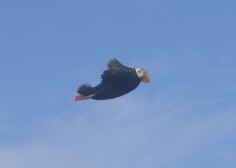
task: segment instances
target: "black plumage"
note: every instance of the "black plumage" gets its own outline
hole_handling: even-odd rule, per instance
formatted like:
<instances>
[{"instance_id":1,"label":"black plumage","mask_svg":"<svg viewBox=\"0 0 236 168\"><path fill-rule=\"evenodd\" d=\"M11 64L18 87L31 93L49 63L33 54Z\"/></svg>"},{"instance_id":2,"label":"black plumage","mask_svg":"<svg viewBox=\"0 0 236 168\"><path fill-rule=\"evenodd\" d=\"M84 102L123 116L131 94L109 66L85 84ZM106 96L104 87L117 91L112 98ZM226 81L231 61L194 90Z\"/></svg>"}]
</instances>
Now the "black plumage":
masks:
<instances>
[{"instance_id":1,"label":"black plumage","mask_svg":"<svg viewBox=\"0 0 236 168\"><path fill-rule=\"evenodd\" d=\"M108 62L108 69L104 71L102 75L101 76L102 80L101 83L94 87L93 87L88 84L84 84L79 87L77 91L79 94L79 96L76 96L75 100L80 100L87 99L91 98L97 100L102 100L115 98L126 94L137 88L140 83L142 79L142 77L138 76L137 72L138 74L137 68L131 68L124 65L120 63L117 59L114 59ZM143 77L144 75L148 76L148 81L146 82L149 82L149 77L147 73L141 68L138 68L143 71Z\"/></svg>"}]
</instances>

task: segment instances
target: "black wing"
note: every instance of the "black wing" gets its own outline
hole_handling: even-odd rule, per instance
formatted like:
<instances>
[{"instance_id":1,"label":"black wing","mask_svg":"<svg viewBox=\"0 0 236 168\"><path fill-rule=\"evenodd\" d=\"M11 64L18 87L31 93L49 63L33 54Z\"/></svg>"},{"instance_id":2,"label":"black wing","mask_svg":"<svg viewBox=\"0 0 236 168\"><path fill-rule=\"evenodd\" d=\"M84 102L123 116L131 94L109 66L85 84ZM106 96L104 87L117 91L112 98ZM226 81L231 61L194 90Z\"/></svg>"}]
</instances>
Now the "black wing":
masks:
<instances>
[{"instance_id":1,"label":"black wing","mask_svg":"<svg viewBox=\"0 0 236 168\"><path fill-rule=\"evenodd\" d=\"M133 69L129 67L124 65L121 63L116 59L113 59L108 62L108 70L105 70L103 73L101 77L102 79L102 83L114 83L128 80L133 77L132 71Z\"/></svg>"},{"instance_id":2,"label":"black wing","mask_svg":"<svg viewBox=\"0 0 236 168\"><path fill-rule=\"evenodd\" d=\"M132 68L126 66L121 63L116 59L113 59L109 61L107 67L108 65L108 69L112 71L128 71L132 69Z\"/></svg>"},{"instance_id":3,"label":"black wing","mask_svg":"<svg viewBox=\"0 0 236 168\"><path fill-rule=\"evenodd\" d=\"M128 79L132 78L132 74L131 71L127 70L105 70L102 75L101 77L102 79L102 83L107 82L111 83L116 82L127 80L130 80Z\"/></svg>"}]
</instances>

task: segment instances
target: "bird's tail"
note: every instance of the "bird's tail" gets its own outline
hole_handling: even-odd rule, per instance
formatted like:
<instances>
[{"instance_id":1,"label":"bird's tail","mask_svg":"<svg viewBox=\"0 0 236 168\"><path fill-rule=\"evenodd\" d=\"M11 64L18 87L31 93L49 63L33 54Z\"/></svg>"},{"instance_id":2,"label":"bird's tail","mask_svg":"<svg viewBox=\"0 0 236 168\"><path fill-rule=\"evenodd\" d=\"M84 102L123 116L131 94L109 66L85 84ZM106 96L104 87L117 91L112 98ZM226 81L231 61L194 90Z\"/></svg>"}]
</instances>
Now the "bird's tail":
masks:
<instances>
[{"instance_id":1,"label":"bird's tail","mask_svg":"<svg viewBox=\"0 0 236 168\"><path fill-rule=\"evenodd\" d=\"M84 84L82 85L78 88L77 93L81 94L82 95L88 96L89 95L94 94L94 88L88 84Z\"/></svg>"},{"instance_id":2,"label":"bird's tail","mask_svg":"<svg viewBox=\"0 0 236 168\"><path fill-rule=\"evenodd\" d=\"M95 96L94 92L94 88L91 86L87 84L84 84L80 86L77 91L79 94L79 95L75 97L75 101L83 100L85 99L89 99Z\"/></svg>"}]
</instances>

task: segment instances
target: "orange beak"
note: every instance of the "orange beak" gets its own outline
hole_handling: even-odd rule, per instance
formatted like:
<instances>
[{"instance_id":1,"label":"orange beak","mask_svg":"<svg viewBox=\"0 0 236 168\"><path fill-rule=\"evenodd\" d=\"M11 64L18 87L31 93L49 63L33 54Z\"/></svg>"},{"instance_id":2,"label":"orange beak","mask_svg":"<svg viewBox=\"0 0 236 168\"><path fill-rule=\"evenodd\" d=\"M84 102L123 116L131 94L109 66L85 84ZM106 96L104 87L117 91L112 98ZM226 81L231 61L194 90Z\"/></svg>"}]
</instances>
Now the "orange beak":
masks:
<instances>
[{"instance_id":1,"label":"orange beak","mask_svg":"<svg viewBox=\"0 0 236 168\"><path fill-rule=\"evenodd\" d=\"M143 81L141 82L148 83L150 82L150 77L148 73L146 71L141 79Z\"/></svg>"}]
</instances>

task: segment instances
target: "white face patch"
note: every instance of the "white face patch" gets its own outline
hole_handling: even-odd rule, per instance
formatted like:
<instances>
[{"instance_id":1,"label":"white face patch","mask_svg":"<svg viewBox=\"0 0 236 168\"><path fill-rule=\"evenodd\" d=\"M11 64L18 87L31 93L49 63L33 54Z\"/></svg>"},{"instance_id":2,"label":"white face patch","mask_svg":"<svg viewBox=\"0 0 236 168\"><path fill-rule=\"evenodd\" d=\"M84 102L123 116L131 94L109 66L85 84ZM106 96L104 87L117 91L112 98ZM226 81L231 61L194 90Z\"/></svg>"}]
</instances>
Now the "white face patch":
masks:
<instances>
[{"instance_id":1,"label":"white face patch","mask_svg":"<svg viewBox=\"0 0 236 168\"><path fill-rule=\"evenodd\" d=\"M143 76L145 72L144 69L140 68L135 68L136 73L139 78L141 79Z\"/></svg>"}]
</instances>

